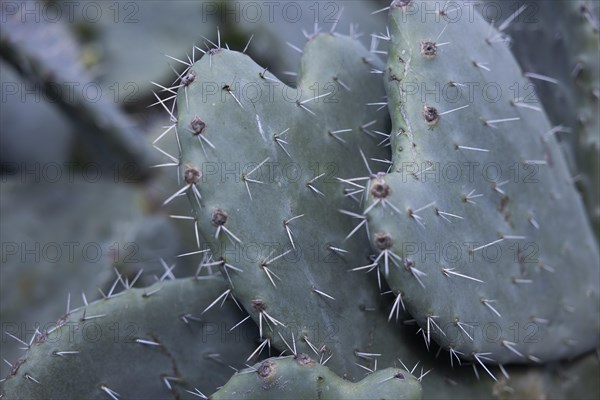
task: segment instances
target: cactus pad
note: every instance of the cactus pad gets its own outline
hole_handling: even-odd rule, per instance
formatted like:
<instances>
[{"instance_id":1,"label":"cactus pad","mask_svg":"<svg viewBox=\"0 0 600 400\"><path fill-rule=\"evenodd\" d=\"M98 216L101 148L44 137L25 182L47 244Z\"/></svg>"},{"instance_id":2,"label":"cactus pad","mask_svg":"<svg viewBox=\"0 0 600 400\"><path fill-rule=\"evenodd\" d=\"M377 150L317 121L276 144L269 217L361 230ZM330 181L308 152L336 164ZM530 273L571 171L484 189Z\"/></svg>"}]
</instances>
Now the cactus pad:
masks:
<instances>
[{"instance_id":1,"label":"cactus pad","mask_svg":"<svg viewBox=\"0 0 600 400\"><path fill-rule=\"evenodd\" d=\"M71 312L57 321L56 328L38 335L24 358L14 362L12 370L4 385L4 394L11 399L83 398L87 399L126 398L148 399L155 398L195 398L198 392L211 392L226 381L231 374L231 367L242 366L244 357L252 351L256 328L250 327L243 331L228 332L242 318L236 305L227 303L221 310L217 308L201 313L224 288L221 278L210 278L164 281L143 289L131 289L107 299L103 299ZM230 360L238 360L240 364L229 367Z\"/></svg>"},{"instance_id":2,"label":"cactus pad","mask_svg":"<svg viewBox=\"0 0 600 400\"><path fill-rule=\"evenodd\" d=\"M355 379L362 371L353 364L359 361L358 353L371 353L378 334L375 322L380 301L375 282L348 272L358 260L366 260L370 252L358 203L357 184L349 192L341 179L368 175L361 152L367 157L386 159L388 150L378 145L377 132L385 129L387 117L372 104L380 102L385 94L380 75L370 73L381 64L353 38L331 34L320 34L310 38L304 50L297 89L289 88L245 55L221 48L212 49L189 69L178 94L177 130L182 151L180 161L183 189L190 198L202 235L212 242L213 264L222 269L236 297L259 325L263 337L283 351L295 340L299 351L313 354L337 373ZM360 217L354 221L342 217L341 212Z\"/></svg>"},{"instance_id":3,"label":"cactus pad","mask_svg":"<svg viewBox=\"0 0 600 400\"><path fill-rule=\"evenodd\" d=\"M450 24L439 14L424 12L424 2L397 1L392 4L392 43L386 79L393 124L393 173L372 178L365 212L373 235L373 246L392 290L402 295L404 303L421 327L426 341L434 340L461 357L478 363L535 362L557 359L589 351L596 345L599 329L599 253L581 201L575 190L564 159L554 137L547 133L552 129L543 111L521 106L523 100L509 96L511 84L523 86L527 83L505 43L495 43L485 39L490 28L478 14Z\"/></svg>"},{"instance_id":4,"label":"cactus pad","mask_svg":"<svg viewBox=\"0 0 600 400\"><path fill-rule=\"evenodd\" d=\"M305 354L299 354L293 357L275 358L268 359L250 368L236 373L227 384L210 398L214 400L227 399L321 399L422 399L421 384L406 371L394 368L389 368L375 372L358 382L354 383L346 381L333 373L326 366L322 366Z\"/></svg>"}]
</instances>

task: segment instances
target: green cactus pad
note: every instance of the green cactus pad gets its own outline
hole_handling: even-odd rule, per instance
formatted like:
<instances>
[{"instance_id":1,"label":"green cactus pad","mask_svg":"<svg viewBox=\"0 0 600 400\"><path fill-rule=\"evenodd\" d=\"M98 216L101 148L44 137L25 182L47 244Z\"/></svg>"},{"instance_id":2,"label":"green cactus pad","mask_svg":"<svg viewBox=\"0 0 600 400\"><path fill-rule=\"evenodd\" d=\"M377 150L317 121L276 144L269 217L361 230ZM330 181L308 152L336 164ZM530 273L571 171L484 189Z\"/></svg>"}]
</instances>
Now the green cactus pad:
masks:
<instances>
[{"instance_id":1,"label":"green cactus pad","mask_svg":"<svg viewBox=\"0 0 600 400\"><path fill-rule=\"evenodd\" d=\"M478 363L537 362L575 356L596 346L599 329L599 259L598 248L563 157L544 113L517 105L522 101L511 97L509 87L528 84L506 45L485 40L490 28L478 14L449 24L440 14L425 13L424 2L394 1L391 13L392 44L386 78L393 124L393 174L373 178L370 183L365 213L368 217L373 244L389 284L396 293L401 293L406 307L422 328L426 341L434 340L461 357ZM484 88L494 86L496 92Z\"/></svg>"},{"instance_id":2,"label":"green cactus pad","mask_svg":"<svg viewBox=\"0 0 600 400\"><path fill-rule=\"evenodd\" d=\"M349 193L339 179L370 176L359 151L371 158L387 159L389 151L377 143L383 140L375 131L385 131L387 116L377 109L385 94L380 75L371 72L383 67L355 39L331 34L320 34L310 38L304 50L297 89L287 87L245 55L224 49L213 49L191 67L184 79L193 76L192 82L179 89L177 130L182 151L180 162L185 191L191 200L202 235L212 243L214 263L222 269L236 297L261 327L263 337L283 351L295 340L299 351L313 354L340 375L355 379L363 373L354 363L361 361L360 353L371 353L378 342L378 320L386 321L377 312L380 300L376 282L348 272L358 260L366 260L370 252L358 203L361 195L354 186ZM342 216L341 212L351 212L360 218L353 221Z\"/></svg>"},{"instance_id":3,"label":"green cactus pad","mask_svg":"<svg viewBox=\"0 0 600 400\"><path fill-rule=\"evenodd\" d=\"M241 366L247 354L251 353L256 335L255 327L248 326L245 330L229 331L243 316L235 304L226 303L220 310L216 307L202 314L202 310L226 287L220 278L209 278L165 281L143 289L131 289L73 311L57 321L56 328L39 334L24 358L14 362L12 370L4 384L4 395L9 399L119 399L197 398L198 391L211 393L231 376L232 368Z\"/></svg>"},{"instance_id":4,"label":"green cactus pad","mask_svg":"<svg viewBox=\"0 0 600 400\"><path fill-rule=\"evenodd\" d=\"M225 386L211 396L211 400L228 399L332 399L359 399L363 400L372 399L422 399L422 391L420 383L411 375L407 372L396 368L389 368L372 373L358 382L354 383L344 380L305 354L299 354L293 357L271 358L235 374Z\"/></svg>"}]
</instances>

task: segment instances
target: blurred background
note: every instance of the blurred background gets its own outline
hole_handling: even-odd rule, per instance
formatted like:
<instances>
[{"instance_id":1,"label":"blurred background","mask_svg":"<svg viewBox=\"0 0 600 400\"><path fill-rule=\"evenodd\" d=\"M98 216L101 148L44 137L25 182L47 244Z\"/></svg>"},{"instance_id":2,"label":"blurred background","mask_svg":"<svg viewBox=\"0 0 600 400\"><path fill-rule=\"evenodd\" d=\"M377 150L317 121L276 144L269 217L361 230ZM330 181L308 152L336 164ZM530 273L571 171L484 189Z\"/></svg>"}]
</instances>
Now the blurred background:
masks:
<instances>
[{"instance_id":1,"label":"blurred background","mask_svg":"<svg viewBox=\"0 0 600 400\"><path fill-rule=\"evenodd\" d=\"M211 41L241 52L251 39L246 53L285 82L293 85L301 54L292 47L302 48L307 37L317 29L359 36L366 47L383 51L386 43L372 38L371 33L385 33L386 13L370 14L388 5L388 1L191 1L4 1L0 2L0 245L0 357L11 362L23 354L21 340L28 341L37 330L47 329L67 311L114 291L122 289L118 276L131 281L139 275L136 286L145 286L157 280L176 263L171 273L177 277L194 275L201 256L182 258L175 257L197 247L192 221L170 218L170 215L190 215L187 199L176 199L164 208L161 203L178 189L175 168L150 168L154 165L172 162L169 157L153 148L153 143L170 124L167 112L157 102L154 91L162 98L168 97L158 85L169 87L186 66L181 62L202 55L193 46L206 49ZM156 143L167 153L177 156L176 143L171 131ZM0 376L7 376L10 367L0 362Z\"/></svg>"}]
</instances>

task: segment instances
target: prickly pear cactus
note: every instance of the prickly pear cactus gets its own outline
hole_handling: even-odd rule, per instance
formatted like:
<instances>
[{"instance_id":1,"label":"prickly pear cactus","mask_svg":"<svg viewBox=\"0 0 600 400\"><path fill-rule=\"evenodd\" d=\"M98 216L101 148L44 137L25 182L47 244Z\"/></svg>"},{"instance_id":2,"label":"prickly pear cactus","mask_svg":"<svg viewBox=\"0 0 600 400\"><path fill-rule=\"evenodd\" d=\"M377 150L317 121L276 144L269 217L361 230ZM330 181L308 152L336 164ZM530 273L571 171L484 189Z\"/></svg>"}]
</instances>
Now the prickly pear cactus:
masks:
<instances>
[{"instance_id":1,"label":"prickly pear cactus","mask_svg":"<svg viewBox=\"0 0 600 400\"><path fill-rule=\"evenodd\" d=\"M333 34L320 34L309 39L304 51L297 90L287 87L245 55L220 48L212 49L183 76L178 95L177 130L182 151L180 159L183 186L179 193L187 192L201 232L206 239L212 238L213 264L221 269L236 297L259 325L262 337L282 351L295 341L299 351L313 354L338 374L356 378L363 371L353 363L361 361L361 355L371 353L378 338L379 304L376 282L348 272L358 260L366 260L370 252L357 200L360 196L359 184L347 180L348 191L341 180L369 175L362 158L385 159L387 150L376 145L385 138L374 139L387 123L385 114L377 113L377 104L385 95L380 75L370 73L381 66L356 40ZM355 216L354 220L341 218L343 213Z\"/></svg>"},{"instance_id":2,"label":"prickly pear cactus","mask_svg":"<svg viewBox=\"0 0 600 400\"><path fill-rule=\"evenodd\" d=\"M414 377L407 372L396 368L389 368L372 373L358 382L354 383L344 380L332 372L325 366L319 364L307 355L300 353L293 357L271 358L235 374L230 381L210 398L214 400L227 399L324 399L422 399L421 385Z\"/></svg>"},{"instance_id":3,"label":"prickly pear cactus","mask_svg":"<svg viewBox=\"0 0 600 400\"><path fill-rule=\"evenodd\" d=\"M386 77L392 120L393 173L372 178L367 189L367 202L364 214L368 217L374 249L388 282L420 325L427 342L434 340L456 355L477 363L536 362L578 355L596 346L599 329L599 261L598 248L562 155L543 112L519 106L520 101L507 95L509 86L527 84L506 44L485 41L490 28L478 14L473 20L461 19L459 23L447 23L442 14L424 13L425 2L397 1L392 2L391 21L392 43Z\"/></svg>"},{"instance_id":4,"label":"prickly pear cactus","mask_svg":"<svg viewBox=\"0 0 600 400\"><path fill-rule=\"evenodd\" d=\"M252 352L256 329L250 325L243 330L229 331L243 316L235 304L228 302L220 309L216 306L205 313L202 312L225 287L220 277L206 277L201 279L186 279L160 282L145 289L129 289L110 298L103 299L71 312L58 320L55 328L41 333L31 345L24 358L14 362L11 372L4 384L4 395L10 399L36 399L83 398L87 399L126 398L147 399L173 397L179 398L196 398L201 393L213 391L231 376L231 368L241 366L246 355Z\"/></svg>"}]
</instances>

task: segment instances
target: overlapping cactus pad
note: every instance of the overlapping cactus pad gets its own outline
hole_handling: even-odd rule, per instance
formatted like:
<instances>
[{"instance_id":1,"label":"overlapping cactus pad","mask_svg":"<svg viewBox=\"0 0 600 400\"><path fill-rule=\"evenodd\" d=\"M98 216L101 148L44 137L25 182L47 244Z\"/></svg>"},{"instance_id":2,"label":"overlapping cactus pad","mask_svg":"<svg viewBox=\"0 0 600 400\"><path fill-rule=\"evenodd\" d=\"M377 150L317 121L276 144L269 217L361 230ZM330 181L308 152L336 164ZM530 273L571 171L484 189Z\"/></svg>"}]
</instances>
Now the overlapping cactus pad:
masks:
<instances>
[{"instance_id":1,"label":"overlapping cactus pad","mask_svg":"<svg viewBox=\"0 0 600 400\"><path fill-rule=\"evenodd\" d=\"M592 349L597 343L599 328L599 260L598 249L583 207L545 114L526 99L514 97L511 89L527 85L506 44L488 40L495 34L479 15L455 25L437 15L414 11L423 3L397 2L392 5L392 47L389 57L386 80L393 123L393 173L371 179L365 212L371 229L373 246L389 283L421 326L426 341L435 340L454 355L480 362L538 362L572 356Z\"/></svg>"},{"instance_id":2,"label":"overlapping cactus pad","mask_svg":"<svg viewBox=\"0 0 600 400\"><path fill-rule=\"evenodd\" d=\"M243 370L235 374L228 383L211 397L215 400L226 399L272 399L276 400L285 399L346 399L350 400L383 399L422 399L421 386L417 379L405 371L394 368L388 368L371 374L359 382L353 383L342 379L327 368L319 364L307 355L301 353L292 357L274 358L268 359L248 369Z\"/></svg>"},{"instance_id":3,"label":"overlapping cactus pad","mask_svg":"<svg viewBox=\"0 0 600 400\"><path fill-rule=\"evenodd\" d=\"M213 278L187 279L161 282L144 289L131 289L107 299L100 300L71 312L57 321L55 328L40 333L31 345L26 357L14 363L11 374L5 383L4 392L7 399L62 399L67 398L104 399L108 398L147 399L174 397L181 398L196 398L198 393L211 392L227 381L232 367L240 367L253 349L256 330L252 327L234 332L228 332L239 320L241 312L234 303L202 312L225 287L221 279ZM237 365L228 365L233 360Z\"/></svg>"},{"instance_id":4,"label":"overlapping cactus pad","mask_svg":"<svg viewBox=\"0 0 600 400\"><path fill-rule=\"evenodd\" d=\"M360 361L359 353L373 353L377 343L378 325L386 319L378 313L380 298L375 282L348 272L358 260L366 260L370 252L364 228L353 229L365 221L360 215L358 183L349 192L343 179L369 175L360 152L370 158L385 159L388 150L377 144L384 139L375 132L386 129L386 113L367 103L380 103L385 94L380 75L370 73L373 68L383 66L357 41L345 36L322 34L310 38L304 50L297 89L287 87L244 54L223 49L213 49L191 67L184 79L193 78L190 84L179 89L177 129L182 150L180 163L185 183L201 233L212 241L213 263L222 269L236 297L259 325L263 336L281 349L296 340L298 351L313 354L339 374L354 378L363 373L354 363ZM354 221L343 217L342 212L357 217Z\"/></svg>"}]
</instances>

